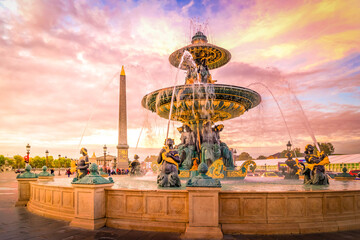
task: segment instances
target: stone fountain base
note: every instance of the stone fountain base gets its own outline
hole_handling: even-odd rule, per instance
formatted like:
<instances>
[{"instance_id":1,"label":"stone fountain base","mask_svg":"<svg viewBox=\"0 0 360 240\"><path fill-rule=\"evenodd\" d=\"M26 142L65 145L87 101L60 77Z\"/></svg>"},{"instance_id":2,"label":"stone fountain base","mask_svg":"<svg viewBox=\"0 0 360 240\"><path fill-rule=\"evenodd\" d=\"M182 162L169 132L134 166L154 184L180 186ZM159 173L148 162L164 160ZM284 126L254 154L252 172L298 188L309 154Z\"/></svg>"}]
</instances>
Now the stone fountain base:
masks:
<instances>
[{"instance_id":1,"label":"stone fountain base","mask_svg":"<svg viewBox=\"0 0 360 240\"><path fill-rule=\"evenodd\" d=\"M201 191L194 188L183 190L172 189L150 190L115 189L108 185L98 186L94 189L75 186L64 186L58 185L34 181L28 184L29 189L19 188L19 191L29 191L29 197L27 205L28 210L41 216L68 221L75 226L94 229L104 226L123 229L150 231L179 232L188 238L205 237L211 234L215 238L220 238L220 231L224 234L299 234L323 232L333 232L360 229L360 190L329 190L261 192L249 192L227 191L212 188L209 190L202 188ZM95 205L98 210L94 211Z\"/></svg>"}]
</instances>

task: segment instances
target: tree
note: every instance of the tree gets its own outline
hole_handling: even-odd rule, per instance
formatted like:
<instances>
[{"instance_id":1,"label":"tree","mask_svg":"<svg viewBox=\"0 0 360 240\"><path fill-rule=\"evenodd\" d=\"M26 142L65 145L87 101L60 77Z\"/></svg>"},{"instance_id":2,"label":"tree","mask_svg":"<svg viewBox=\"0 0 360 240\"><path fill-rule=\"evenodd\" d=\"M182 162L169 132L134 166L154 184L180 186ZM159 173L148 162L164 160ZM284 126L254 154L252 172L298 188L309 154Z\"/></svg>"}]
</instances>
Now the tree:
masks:
<instances>
[{"instance_id":1,"label":"tree","mask_svg":"<svg viewBox=\"0 0 360 240\"><path fill-rule=\"evenodd\" d=\"M4 156L2 155L0 155L0 167L4 165L5 165L6 161Z\"/></svg>"},{"instance_id":2,"label":"tree","mask_svg":"<svg viewBox=\"0 0 360 240\"><path fill-rule=\"evenodd\" d=\"M15 164L14 168L24 168L25 166L25 162L22 156L18 155L16 155L12 158L14 158Z\"/></svg>"},{"instance_id":3,"label":"tree","mask_svg":"<svg viewBox=\"0 0 360 240\"><path fill-rule=\"evenodd\" d=\"M41 167L45 166L46 159L45 158L45 157L34 156L36 157L32 158L31 159L29 163L32 166L30 167L37 168L43 168Z\"/></svg>"},{"instance_id":4,"label":"tree","mask_svg":"<svg viewBox=\"0 0 360 240\"><path fill-rule=\"evenodd\" d=\"M12 166L12 168L16 168L15 163L15 161L13 159L7 158L7 165Z\"/></svg>"},{"instance_id":5,"label":"tree","mask_svg":"<svg viewBox=\"0 0 360 240\"><path fill-rule=\"evenodd\" d=\"M335 149L333 145L331 144L333 143L328 142L330 143L324 142L326 143L318 143L321 151L325 151L323 152L327 155L330 155L334 153Z\"/></svg>"},{"instance_id":6,"label":"tree","mask_svg":"<svg viewBox=\"0 0 360 240\"><path fill-rule=\"evenodd\" d=\"M252 160L252 158L249 153L245 152L242 152L238 157L239 160Z\"/></svg>"},{"instance_id":7,"label":"tree","mask_svg":"<svg viewBox=\"0 0 360 240\"><path fill-rule=\"evenodd\" d=\"M263 155L261 155L256 159L267 159L267 157Z\"/></svg>"}]
</instances>

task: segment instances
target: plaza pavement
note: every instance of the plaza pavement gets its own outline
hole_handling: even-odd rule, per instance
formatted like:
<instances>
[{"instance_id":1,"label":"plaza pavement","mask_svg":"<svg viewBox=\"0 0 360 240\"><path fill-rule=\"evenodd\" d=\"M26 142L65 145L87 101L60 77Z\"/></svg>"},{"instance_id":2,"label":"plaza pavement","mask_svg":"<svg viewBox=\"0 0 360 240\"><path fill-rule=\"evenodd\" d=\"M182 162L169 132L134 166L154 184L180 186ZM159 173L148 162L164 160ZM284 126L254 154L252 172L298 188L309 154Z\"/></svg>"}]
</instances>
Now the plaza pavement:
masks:
<instances>
[{"instance_id":1,"label":"plaza pavement","mask_svg":"<svg viewBox=\"0 0 360 240\"><path fill-rule=\"evenodd\" d=\"M156 240L167 239L171 240L180 239L180 234L174 233L148 232L114 229L105 227L94 231L86 230L70 227L67 222L44 218L28 212L25 207L14 207L17 197L17 189L16 174L7 172L5 173L0 173L0 240L15 239L34 240L38 239L71 240L89 239L90 240L96 239L101 240L124 239L137 239L141 240L148 239L152 239ZM255 236L243 235L225 235L224 239L228 240L232 239L247 240L286 240L290 239L301 240L348 240L360 238L360 230L354 231L320 234L294 235ZM63 172L60 177L66 177ZM56 171L56 177L58 177Z\"/></svg>"}]
</instances>

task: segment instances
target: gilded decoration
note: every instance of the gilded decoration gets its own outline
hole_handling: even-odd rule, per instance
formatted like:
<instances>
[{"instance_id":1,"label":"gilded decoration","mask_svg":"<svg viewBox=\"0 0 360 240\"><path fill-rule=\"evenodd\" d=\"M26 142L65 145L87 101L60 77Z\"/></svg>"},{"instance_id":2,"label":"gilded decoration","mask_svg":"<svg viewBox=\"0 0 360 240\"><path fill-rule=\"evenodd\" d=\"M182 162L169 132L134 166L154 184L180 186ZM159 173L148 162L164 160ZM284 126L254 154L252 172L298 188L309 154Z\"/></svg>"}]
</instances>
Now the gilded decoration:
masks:
<instances>
[{"instance_id":1,"label":"gilded decoration","mask_svg":"<svg viewBox=\"0 0 360 240\"><path fill-rule=\"evenodd\" d=\"M259 94L252 90L240 87L220 84L202 84L200 85L186 85L176 86L171 119L176 121L187 122L194 122L199 119L208 119L209 115L212 122L222 121L241 116L246 111L257 106L260 102L261 98ZM143 107L157 113L161 117L167 119L169 118L171 99L172 97L173 87L169 87L152 92L143 97L142 102ZM210 89L213 94L213 98L210 100L206 98Z\"/></svg>"},{"instance_id":2,"label":"gilded decoration","mask_svg":"<svg viewBox=\"0 0 360 240\"><path fill-rule=\"evenodd\" d=\"M231 178L245 178L249 169L252 171L255 171L256 167L256 163L255 162L251 160L247 160L241 165L239 170L230 170L226 171L226 177Z\"/></svg>"},{"instance_id":3,"label":"gilded decoration","mask_svg":"<svg viewBox=\"0 0 360 240\"><path fill-rule=\"evenodd\" d=\"M224 173L225 167L222 158L221 158L212 163L212 164L209 168L207 173L205 174L208 176L214 178L224 178Z\"/></svg>"},{"instance_id":4,"label":"gilded decoration","mask_svg":"<svg viewBox=\"0 0 360 240\"><path fill-rule=\"evenodd\" d=\"M189 178L190 176L190 171L188 170L180 170L179 177L182 178Z\"/></svg>"}]
</instances>

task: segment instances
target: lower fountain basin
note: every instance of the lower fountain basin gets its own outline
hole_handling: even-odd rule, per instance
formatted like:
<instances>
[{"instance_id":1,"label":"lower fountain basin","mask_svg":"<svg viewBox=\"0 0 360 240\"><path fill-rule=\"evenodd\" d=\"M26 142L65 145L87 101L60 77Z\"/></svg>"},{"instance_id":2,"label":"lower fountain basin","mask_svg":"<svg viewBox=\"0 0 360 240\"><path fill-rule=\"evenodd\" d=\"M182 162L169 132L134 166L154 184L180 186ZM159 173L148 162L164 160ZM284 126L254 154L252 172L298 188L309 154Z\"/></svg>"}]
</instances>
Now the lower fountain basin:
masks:
<instances>
[{"instance_id":1,"label":"lower fountain basin","mask_svg":"<svg viewBox=\"0 0 360 240\"><path fill-rule=\"evenodd\" d=\"M360 229L360 181L340 181L330 180L330 186L304 186L301 180L287 180L275 178L248 177L244 180L222 180L222 187L216 196L215 206L210 212L206 212L206 217L209 213L217 222L224 234L295 234L342 231ZM27 206L29 211L43 216L73 222L79 210L87 212L86 207L78 205L79 203L104 207L103 217L105 226L109 227L134 230L178 232L184 233L195 215L202 214L202 211L193 210L189 207L193 202L197 194L201 194L201 190L185 188L185 180L182 181L183 188L158 188L155 180L156 176L140 177L114 176L115 184L111 187L106 187L103 196L99 198L86 200L75 192L86 194L87 189L76 190L70 183L71 179L57 179L53 182L38 182L30 183L30 199Z\"/></svg>"}]
</instances>

